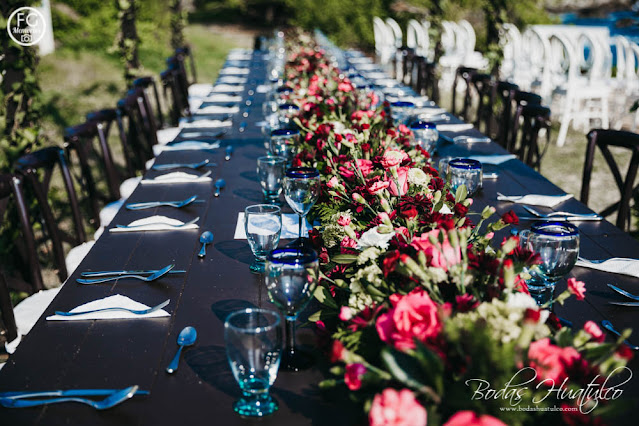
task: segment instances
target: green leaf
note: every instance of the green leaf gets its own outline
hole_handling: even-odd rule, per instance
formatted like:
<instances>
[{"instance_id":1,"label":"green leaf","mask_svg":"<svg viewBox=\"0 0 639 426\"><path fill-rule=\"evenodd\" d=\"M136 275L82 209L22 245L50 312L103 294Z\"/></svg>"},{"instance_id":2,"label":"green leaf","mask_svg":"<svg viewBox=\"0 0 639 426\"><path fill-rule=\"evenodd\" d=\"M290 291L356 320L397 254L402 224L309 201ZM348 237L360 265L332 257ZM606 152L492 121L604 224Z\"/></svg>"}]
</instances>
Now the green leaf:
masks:
<instances>
[{"instance_id":1,"label":"green leaf","mask_svg":"<svg viewBox=\"0 0 639 426\"><path fill-rule=\"evenodd\" d=\"M338 307L337 303L336 303L331 294L325 286L319 286L315 288L314 294L315 298L321 303L327 306L337 309Z\"/></svg>"},{"instance_id":2,"label":"green leaf","mask_svg":"<svg viewBox=\"0 0 639 426\"><path fill-rule=\"evenodd\" d=\"M330 259L334 262L340 264L350 264L354 262L358 257L358 255L350 254L341 254L334 256Z\"/></svg>"},{"instance_id":3,"label":"green leaf","mask_svg":"<svg viewBox=\"0 0 639 426\"><path fill-rule=\"evenodd\" d=\"M416 359L406 354L387 347L381 352L381 357L384 364L395 379L416 390L422 388L426 385L418 380L418 379L422 374Z\"/></svg>"},{"instance_id":4,"label":"green leaf","mask_svg":"<svg viewBox=\"0 0 639 426\"><path fill-rule=\"evenodd\" d=\"M466 185L461 185L457 188L455 196L455 202L458 203L466 199L467 195L467 190Z\"/></svg>"}]
</instances>

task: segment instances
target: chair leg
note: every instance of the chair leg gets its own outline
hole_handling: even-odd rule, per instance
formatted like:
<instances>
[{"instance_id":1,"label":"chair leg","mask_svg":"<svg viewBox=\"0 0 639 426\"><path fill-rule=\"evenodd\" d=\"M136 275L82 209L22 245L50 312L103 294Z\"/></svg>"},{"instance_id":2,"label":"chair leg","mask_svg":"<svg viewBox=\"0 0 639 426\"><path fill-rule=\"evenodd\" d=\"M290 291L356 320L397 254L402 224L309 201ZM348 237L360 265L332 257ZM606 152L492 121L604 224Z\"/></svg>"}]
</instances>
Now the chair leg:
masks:
<instances>
[{"instance_id":1,"label":"chair leg","mask_svg":"<svg viewBox=\"0 0 639 426\"><path fill-rule=\"evenodd\" d=\"M557 146L560 147L564 146L567 135L568 129L570 122L573 118L572 115L572 111L573 103L572 99L566 99L566 103L564 112L562 116L560 128L559 133L557 139Z\"/></svg>"}]
</instances>

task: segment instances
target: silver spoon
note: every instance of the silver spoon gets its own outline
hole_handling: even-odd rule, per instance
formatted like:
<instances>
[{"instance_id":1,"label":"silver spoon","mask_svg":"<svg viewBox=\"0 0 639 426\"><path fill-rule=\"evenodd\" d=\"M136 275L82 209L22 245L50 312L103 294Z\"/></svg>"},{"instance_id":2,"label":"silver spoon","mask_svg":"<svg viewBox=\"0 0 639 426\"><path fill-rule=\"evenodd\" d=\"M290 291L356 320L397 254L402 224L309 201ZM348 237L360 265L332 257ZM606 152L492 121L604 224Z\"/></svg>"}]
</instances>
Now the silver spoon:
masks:
<instances>
[{"instance_id":1,"label":"silver spoon","mask_svg":"<svg viewBox=\"0 0 639 426\"><path fill-rule=\"evenodd\" d=\"M198 254L198 257L203 258L205 257L206 253L206 245L212 243L214 239L214 237L213 233L209 231L204 231L201 235L199 240L202 245L201 249Z\"/></svg>"},{"instance_id":2,"label":"silver spoon","mask_svg":"<svg viewBox=\"0 0 639 426\"><path fill-rule=\"evenodd\" d=\"M216 190L214 194L215 197L219 197L221 189L225 187L226 185L226 184L225 180L220 178L215 183Z\"/></svg>"},{"instance_id":3,"label":"silver spoon","mask_svg":"<svg viewBox=\"0 0 639 426\"><path fill-rule=\"evenodd\" d=\"M16 408L31 407L66 402L76 402L89 405L98 410L104 410L115 406L134 396L140 386L136 385L117 391L111 394L104 399L99 401L84 398L72 397L53 398L36 400L24 399L0 398L0 405L9 408Z\"/></svg>"},{"instance_id":4,"label":"silver spoon","mask_svg":"<svg viewBox=\"0 0 639 426\"><path fill-rule=\"evenodd\" d=\"M126 208L130 210L139 210L158 207L161 206L165 206L177 208L181 208L186 206L196 201L198 197L194 195L186 199L180 201L150 202L130 203L126 205Z\"/></svg>"},{"instance_id":5,"label":"silver spoon","mask_svg":"<svg viewBox=\"0 0 639 426\"><path fill-rule=\"evenodd\" d=\"M177 340L179 347L178 351L169 365L166 369L167 373L171 374L178 369L179 360L183 347L192 345L196 341L197 335L196 329L190 326L186 326L180 333Z\"/></svg>"},{"instance_id":6,"label":"silver spoon","mask_svg":"<svg viewBox=\"0 0 639 426\"><path fill-rule=\"evenodd\" d=\"M225 160L228 161L231 159L232 154L234 150L233 146L230 145L226 147L225 152Z\"/></svg>"},{"instance_id":7,"label":"silver spoon","mask_svg":"<svg viewBox=\"0 0 639 426\"><path fill-rule=\"evenodd\" d=\"M151 313L163 308L169 304L170 300L169 298L160 304L150 308L141 310L135 310L127 308L121 307L113 307L97 309L85 311L70 312L60 311L55 311L55 315L66 316L72 316L92 313L106 311L126 311L132 313L136 315L143 315Z\"/></svg>"},{"instance_id":8,"label":"silver spoon","mask_svg":"<svg viewBox=\"0 0 639 426\"><path fill-rule=\"evenodd\" d=\"M169 273L169 271L175 267L175 264L171 264L157 271L153 274L146 276L133 274L108 277L104 278L92 279L80 279L75 280L80 284L95 284L108 282L117 280L122 279L130 278L137 279L142 281L149 282L153 281Z\"/></svg>"},{"instance_id":9,"label":"silver spoon","mask_svg":"<svg viewBox=\"0 0 639 426\"><path fill-rule=\"evenodd\" d=\"M610 321L604 319L601 323L604 328L605 328L614 334L620 337L621 337L621 335L613 326ZM624 344L625 344L632 349L636 351L639 350L639 346L634 345L629 342L628 340L624 340Z\"/></svg>"}]
</instances>

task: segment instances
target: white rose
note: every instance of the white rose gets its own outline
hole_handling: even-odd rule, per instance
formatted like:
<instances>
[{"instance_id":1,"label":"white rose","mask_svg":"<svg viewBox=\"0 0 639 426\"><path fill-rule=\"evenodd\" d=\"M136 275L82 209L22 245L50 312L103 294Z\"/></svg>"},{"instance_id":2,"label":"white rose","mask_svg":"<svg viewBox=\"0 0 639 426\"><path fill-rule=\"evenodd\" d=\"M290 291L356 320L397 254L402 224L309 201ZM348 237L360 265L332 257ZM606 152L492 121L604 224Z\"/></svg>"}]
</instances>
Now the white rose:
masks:
<instances>
[{"instance_id":1,"label":"white rose","mask_svg":"<svg viewBox=\"0 0 639 426\"><path fill-rule=\"evenodd\" d=\"M378 232L378 228L377 226L365 232L360 238L357 247L359 250L363 250L369 247L378 247L384 250L388 249L389 242L393 237L396 234L393 232L382 234Z\"/></svg>"}]
</instances>

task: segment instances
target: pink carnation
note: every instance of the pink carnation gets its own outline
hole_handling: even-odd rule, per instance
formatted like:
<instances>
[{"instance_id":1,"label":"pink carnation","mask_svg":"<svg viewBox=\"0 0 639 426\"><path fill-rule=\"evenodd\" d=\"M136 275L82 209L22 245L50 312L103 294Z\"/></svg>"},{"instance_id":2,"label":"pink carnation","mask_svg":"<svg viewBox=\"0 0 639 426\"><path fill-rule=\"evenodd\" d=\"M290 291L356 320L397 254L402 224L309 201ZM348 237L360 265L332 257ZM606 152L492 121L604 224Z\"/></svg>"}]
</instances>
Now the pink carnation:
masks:
<instances>
[{"instance_id":1,"label":"pink carnation","mask_svg":"<svg viewBox=\"0 0 639 426\"><path fill-rule=\"evenodd\" d=\"M347 226L351 223L351 219L349 216L345 215L340 215L340 216L337 221L337 223L341 226Z\"/></svg>"},{"instance_id":2,"label":"pink carnation","mask_svg":"<svg viewBox=\"0 0 639 426\"><path fill-rule=\"evenodd\" d=\"M366 372L366 368L363 364L357 363L346 365L346 369L345 373L344 378L345 383L349 389L353 391L361 389L362 378Z\"/></svg>"},{"instance_id":3,"label":"pink carnation","mask_svg":"<svg viewBox=\"0 0 639 426\"><path fill-rule=\"evenodd\" d=\"M349 237L347 236L343 238L340 244L341 247L344 248L356 248L357 246L357 242Z\"/></svg>"},{"instance_id":4,"label":"pink carnation","mask_svg":"<svg viewBox=\"0 0 639 426\"><path fill-rule=\"evenodd\" d=\"M411 391L407 389L403 389L400 391L390 388L386 388L382 393L375 396L369 415L369 425L374 426L425 426L427 422L427 414L426 410L416 399Z\"/></svg>"},{"instance_id":5,"label":"pink carnation","mask_svg":"<svg viewBox=\"0 0 639 426\"><path fill-rule=\"evenodd\" d=\"M415 349L415 339L425 342L438 336L442 328L442 324L438 315L438 307L424 290L418 288L404 296L395 293L389 297L392 307L389 311L379 316L376 323L376 328L381 340L399 350Z\"/></svg>"},{"instance_id":6,"label":"pink carnation","mask_svg":"<svg viewBox=\"0 0 639 426\"><path fill-rule=\"evenodd\" d=\"M463 411L459 411L452 416L443 426L506 426L506 424L496 418L489 415L479 415L472 411L467 410Z\"/></svg>"},{"instance_id":7,"label":"pink carnation","mask_svg":"<svg viewBox=\"0 0 639 426\"><path fill-rule=\"evenodd\" d=\"M397 166L406 158L407 158L407 154L405 152L397 150L392 150L390 149L385 152L381 162L382 166L387 169Z\"/></svg>"},{"instance_id":8,"label":"pink carnation","mask_svg":"<svg viewBox=\"0 0 639 426\"><path fill-rule=\"evenodd\" d=\"M392 176L388 177L390 183L389 192L394 196L398 196L405 195L408 190L408 175L409 167L399 167L397 170L398 177L397 180L399 184L401 191L398 191L396 181Z\"/></svg>"},{"instance_id":9,"label":"pink carnation","mask_svg":"<svg viewBox=\"0 0 639 426\"><path fill-rule=\"evenodd\" d=\"M568 289L570 293L574 294L577 298L579 300L584 300L586 291L585 287L585 283L581 281L577 281L575 277L568 279Z\"/></svg>"},{"instance_id":10,"label":"pink carnation","mask_svg":"<svg viewBox=\"0 0 639 426\"><path fill-rule=\"evenodd\" d=\"M593 337L594 340L598 342L602 342L605 340L605 336L603 332L595 322L591 321L587 321L584 325L584 330Z\"/></svg>"},{"instance_id":11,"label":"pink carnation","mask_svg":"<svg viewBox=\"0 0 639 426\"><path fill-rule=\"evenodd\" d=\"M373 169L373 164L371 160L361 159L357 159L356 162L357 166L361 171L364 177L368 176L372 171Z\"/></svg>"},{"instance_id":12,"label":"pink carnation","mask_svg":"<svg viewBox=\"0 0 639 426\"><path fill-rule=\"evenodd\" d=\"M390 183L386 181L377 181L368 187L368 190L370 194L374 195L382 191L390 186Z\"/></svg>"},{"instance_id":13,"label":"pink carnation","mask_svg":"<svg viewBox=\"0 0 639 426\"><path fill-rule=\"evenodd\" d=\"M334 176L327 182L327 186L330 188L334 188L338 186L339 186L339 181L337 177L335 176Z\"/></svg>"},{"instance_id":14,"label":"pink carnation","mask_svg":"<svg viewBox=\"0 0 639 426\"><path fill-rule=\"evenodd\" d=\"M422 234L421 237L414 237L411 244L414 248L425 253L430 266L441 268L447 271L449 267L460 263L462 259L461 251L460 247L453 248L449 241L447 234L444 232L444 241L440 244L432 244L428 236L433 236L437 241L440 231L438 228L433 230Z\"/></svg>"},{"instance_id":15,"label":"pink carnation","mask_svg":"<svg viewBox=\"0 0 639 426\"><path fill-rule=\"evenodd\" d=\"M581 356L577 350L573 347L566 347L562 348L551 344L549 338L545 338L531 343L529 348L528 355L530 366L536 371L538 379L542 381L548 380L547 386L560 385L568 376L567 371L577 363L581 363Z\"/></svg>"}]
</instances>

